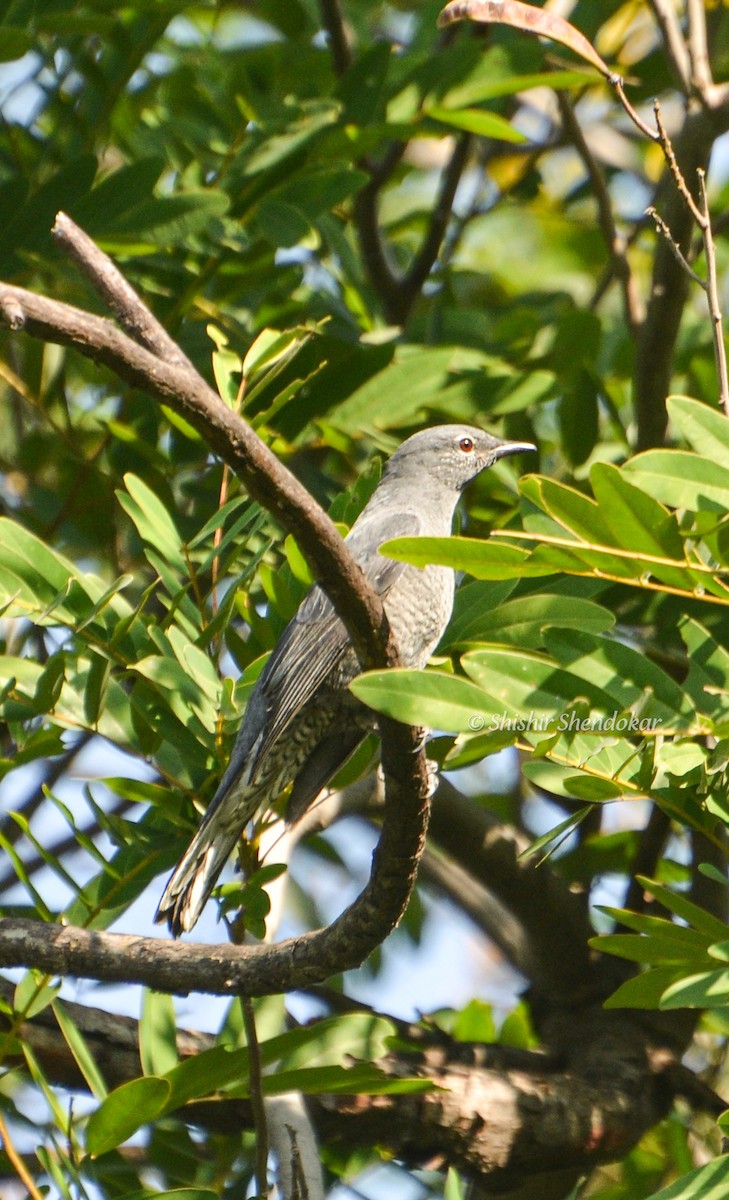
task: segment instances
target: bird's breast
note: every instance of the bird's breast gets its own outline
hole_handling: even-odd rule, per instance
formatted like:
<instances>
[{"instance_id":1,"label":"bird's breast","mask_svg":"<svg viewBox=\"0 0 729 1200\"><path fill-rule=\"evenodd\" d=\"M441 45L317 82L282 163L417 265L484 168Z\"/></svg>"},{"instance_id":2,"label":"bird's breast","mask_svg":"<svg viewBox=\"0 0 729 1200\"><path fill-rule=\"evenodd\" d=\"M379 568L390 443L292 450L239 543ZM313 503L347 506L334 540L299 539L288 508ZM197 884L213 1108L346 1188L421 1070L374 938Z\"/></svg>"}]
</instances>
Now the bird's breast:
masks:
<instances>
[{"instance_id":1,"label":"bird's breast","mask_svg":"<svg viewBox=\"0 0 729 1200\"><path fill-rule=\"evenodd\" d=\"M449 568L431 565L424 569L408 566L390 592L385 602L385 610L404 666L423 668L439 643L451 616L454 593L454 572Z\"/></svg>"}]
</instances>

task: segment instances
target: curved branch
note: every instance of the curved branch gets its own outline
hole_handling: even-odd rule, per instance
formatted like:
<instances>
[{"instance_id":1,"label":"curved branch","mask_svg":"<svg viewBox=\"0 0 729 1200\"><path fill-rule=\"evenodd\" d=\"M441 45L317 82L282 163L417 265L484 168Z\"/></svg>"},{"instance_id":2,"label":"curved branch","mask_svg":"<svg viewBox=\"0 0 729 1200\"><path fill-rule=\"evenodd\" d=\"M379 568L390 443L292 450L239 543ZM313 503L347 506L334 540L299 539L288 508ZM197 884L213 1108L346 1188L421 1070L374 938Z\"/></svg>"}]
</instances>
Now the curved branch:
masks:
<instances>
[{"instance_id":1,"label":"curved branch","mask_svg":"<svg viewBox=\"0 0 729 1200\"><path fill-rule=\"evenodd\" d=\"M412 729L387 722L390 727L383 741L383 762L389 786L381 837L373 858L372 875L357 899L330 926L272 945L236 946L173 942L158 938L118 934L7 917L0 920L0 967L35 967L53 975L78 976L99 981L142 984L164 992L184 995L193 990L210 994L259 996L292 990L359 966L395 927L409 899L426 834L428 801L412 793L412 763L419 764L412 752ZM427 791L425 776L422 782L422 797Z\"/></svg>"},{"instance_id":2,"label":"curved branch","mask_svg":"<svg viewBox=\"0 0 729 1200\"><path fill-rule=\"evenodd\" d=\"M421 731L381 719L382 759L386 784L385 817L370 879L358 899L329 927L277 946L214 948L173 945L154 938L135 938L10 919L0 922L0 963L36 966L54 973L139 982L166 991L257 995L284 991L361 964L398 923L409 899L424 844L428 812L428 783ZM167 334L103 252L67 218L60 214L55 232L134 336L122 332L109 320L0 282L0 317L12 330L22 330L43 340L70 345L183 415L199 431L206 442L242 479L252 497L264 505L296 538L344 624L363 668L398 664L398 655L381 601L350 554L334 525L296 478L280 462L239 415L227 407L181 352L170 354Z\"/></svg>"}]
</instances>

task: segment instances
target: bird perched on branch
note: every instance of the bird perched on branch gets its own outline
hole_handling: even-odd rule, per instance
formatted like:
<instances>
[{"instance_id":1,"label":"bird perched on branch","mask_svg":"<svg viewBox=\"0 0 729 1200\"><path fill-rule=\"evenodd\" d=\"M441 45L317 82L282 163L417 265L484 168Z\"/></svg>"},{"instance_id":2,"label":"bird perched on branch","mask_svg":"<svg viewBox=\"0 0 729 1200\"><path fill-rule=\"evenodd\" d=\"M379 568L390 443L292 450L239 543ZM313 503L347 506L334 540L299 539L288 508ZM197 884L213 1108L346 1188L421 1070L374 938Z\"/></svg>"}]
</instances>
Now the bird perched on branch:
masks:
<instances>
[{"instance_id":1,"label":"bird perched on branch","mask_svg":"<svg viewBox=\"0 0 729 1200\"><path fill-rule=\"evenodd\" d=\"M251 694L229 764L197 832L167 884L154 919L167 922L175 937L193 928L227 860L247 824L256 813L271 806L289 784L293 784L287 808L288 821L301 815L375 726L375 715L347 690L360 668L346 630L321 586L314 585L281 636ZM387 462L380 483L348 535L347 546L382 600L403 666L423 668L444 633L453 609L454 571L434 564L422 569L384 557L378 548L389 539L404 536L445 536L450 534L456 505L465 485L500 458L536 449L531 443L504 441L472 426L444 425L421 431L408 438Z\"/></svg>"}]
</instances>

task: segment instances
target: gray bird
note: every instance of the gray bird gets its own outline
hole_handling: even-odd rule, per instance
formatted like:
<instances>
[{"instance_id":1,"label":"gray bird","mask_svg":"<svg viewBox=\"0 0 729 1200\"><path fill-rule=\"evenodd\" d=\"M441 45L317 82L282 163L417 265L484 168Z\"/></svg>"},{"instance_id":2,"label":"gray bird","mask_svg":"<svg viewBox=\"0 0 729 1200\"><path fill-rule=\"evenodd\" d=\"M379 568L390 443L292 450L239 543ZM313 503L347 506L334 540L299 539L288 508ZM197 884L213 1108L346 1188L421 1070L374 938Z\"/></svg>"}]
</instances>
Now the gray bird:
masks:
<instances>
[{"instance_id":1,"label":"gray bird","mask_svg":"<svg viewBox=\"0 0 729 1200\"><path fill-rule=\"evenodd\" d=\"M197 832L170 879L159 904L155 921L167 921L174 937L193 928L227 860L246 826L257 811L271 806L289 784L294 783L286 811L288 821L301 815L375 726L375 715L348 692L348 685L361 670L347 633L321 586L314 585L283 632L251 694L229 764ZM386 464L381 481L345 540L351 553L381 597L403 665L422 669L441 639L451 615L455 581L452 569L433 565L421 569L392 560L379 553L380 544L399 536L445 536L450 534L456 505L466 484L502 457L536 449L531 443L503 441L479 429L463 425L442 425L416 433L401 445Z\"/></svg>"}]
</instances>

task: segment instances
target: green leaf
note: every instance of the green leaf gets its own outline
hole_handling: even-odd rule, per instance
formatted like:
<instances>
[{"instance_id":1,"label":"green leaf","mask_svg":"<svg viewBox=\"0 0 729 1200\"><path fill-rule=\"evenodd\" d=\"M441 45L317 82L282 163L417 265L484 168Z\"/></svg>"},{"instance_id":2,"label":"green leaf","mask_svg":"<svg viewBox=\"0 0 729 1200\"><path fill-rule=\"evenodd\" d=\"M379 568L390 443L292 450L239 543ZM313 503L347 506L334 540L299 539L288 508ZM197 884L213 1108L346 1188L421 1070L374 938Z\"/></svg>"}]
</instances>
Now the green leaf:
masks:
<instances>
[{"instance_id":1,"label":"green leaf","mask_svg":"<svg viewBox=\"0 0 729 1200\"><path fill-rule=\"evenodd\" d=\"M679 739L664 743L657 748L656 763L670 774L680 777L685 776L695 769L703 767L706 763L708 752L706 748L697 742L683 739Z\"/></svg>"},{"instance_id":2,"label":"green leaf","mask_svg":"<svg viewBox=\"0 0 729 1200\"><path fill-rule=\"evenodd\" d=\"M463 1042L477 1042L486 1043L496 1041L496 1029L492 1006L479 999L474 998L458 1013L451 1031L452 1036Z\"/></svg>"},{"instance_id":3,"label":"green leaf","mask_svg":"<svg viewBox=\"0 0 729 1200\"><path fill-rule=\"evenodd\" d=\"M669 513L655 500L633 484L629 483L617 468L608 463L596 463L590 473L590 480L603 517L606 522L617 545L634 552L681 561L684 557L684 551L675 516ZM686 577L682 570L656 564L650 570L658 579L672 586L686 587Z\"/></svg>"},{"instance_id":4,"label":"green leaf","mask_svg":"<svg viewBox=\"0 0 729 1200\"><path fill-rule=\"evenodd\" d=\"M636 879L656 900L680 919L685 921L694 928L716 942L721 942L729 938L729 926L681 894L643 875L637 875Z\"/></svg>"},{"instance_id":5,"label":"green leaf","mask_svg":"<svg viewBox=\"0 0 729 1200\"><path fill-rule=\"evenodd\" d=\"M643 722L655 722L651 731L665 730L690 731L698 727L694 705L675 681L646 655L615 639L574 632L567 637L561 630L547 630L545 641L547 648L564 669L587 685L597 685L607 696L614 709L629 710Z\"/></svg>"},{"instance_id":6,"label":"green leaf","mask_svg":"<svg viewBox=\"0 0 729 1200\"><path fill-rule=\"evenodd\" d=\"M627 1007L648 1010L655 1010L659 1008L662 995L667 987L671 985L680 974L675 967L658 967L646 971L627 980L605 1001L605 1008L610 1009Z\"/></svg>"},{"instance_id":7,"label":"green leaf","mask_svg":"<svg viewBox=\"0 0 729 1200\"><path fill-rule=\"evenodd\" d=\"M97 1099L103 1101L109 1093L106 1084L88 1044L85 1038L72 1019L65 1005L56 999L53 1003L53 1011L64 1038L93 1096Z\"/></svg>"},{"instance_id":8,"label":"green leaf","mask_svg":"<svg viewBox=\"0 0 729 1200\"><path fill-rule=\"evenodd\" d=\"M135 1079L121 1085L109 1094L96 1111L89 1117L86 1133L86 1144L89 1154L96 1157L120 1145L144 1125L158 1117L163 1110L171 1089L169 1081L158 1077L149 1076Z\"/></svg>"},{"instance_id":9,"label":"green leaf","mask_svg":"<svg viewBox=\"0 0 729 1200\"><path fill-rule=\"evenodd\" d=\"M529 500L549 515L578 540L604 546L616 544L599 506L594 500L576 489L543 476L531 475L519 479L519 490Z\"/></svg>"},{"instance_id":10,"label":"green leaf","mask_svg":"<svg viewBox=\"0 0 729 1200\"><path fill-rule=\"evenodd\" d=\"M186 566L180 536L172 517L162 502L144 481L128 472L124 478L128 495L120 491L117 494L119 501L136 526L140 536L163 557L165 561L180 571L185 571Z\"/></svg>"},{"instance_id":11,"label":"green leaf","mask_svg":"<svg viewBox=\"0 0 729 1200\"><path fill-rule=\"evenodd\" d=\"M169 1091L164 1108L165 1113L172 1112L192 1100L212 1095L231 1084L248 1078L248 1053L246 1049L236 1050L226 1046L217 1046L186 1059L167 1072L166 1079L169 1085Z\"/></svg>"},{"instance_id":12,"label":"green leaf","mask_svg":"<svg viewBox=\"0 0 729 1200\"><path fill-rule=\"evenodd\" d=\"M594 602L576 597L545 593L538 593L495 604L490 602L493 585L477 582L459 590L465 597L456 606L456 616L450 627L446 644L450 646L470 641L504 642L524 648L536 649L544 645L544 628L554 626L600 633L612 627L615 619L613 614ZM463 611L468 602L468 615Z\"/></svg>"},{"instance_id":13,"label":"green leaf","mask_svg":"<svg viewBox=\"0 0 729 1200\"><path fill-rule=\"evenodd\" d=\"M723 1007L729 1004L729 968L723 968L718 970L701 972L683 977L670 984L662 994L660 1005L662 1009Z\"/></svg>"},{"instance_id":14,"label":"green leaf","mask_svg":"<svg viewBox=\"0 0 729 1200\"><path fill-rule=\"evenodd\" d=\"M723 1156L686 1174L667 1187L653 1194L651 1200L725 1200L729 1186L729 1158Z\"/></svg>"},{"instance_id":15,"label":"green leaf","mask_svg":"<svg viewBox=\"0 0 729 1200\"><path fill-rule=\"evenodd\" d=\"M361 675L350 684L350 689L355 696L370 707L406 724L421 725L447 732L455 733L480 730L491 725L492 721L501 708L488 694L464 679L443 672L406 669L391 669L384 671L373 671Z\"/></svg>"},{"instance_id":16,"label":"green leaf","mask_svg":"<svg viewBox=\"0 0 729 1200\"><path fill-rule=\"evenodd\" d=\"M580 70L564 70L549 72L526 73L522 75L508 75L497 78L487 68L483 73L477 72L475 76L457 84L449 90L444 98L448 105L454 107L482 102L500 97L518 94L535 88L544 87L557 90L588 86L594 83L594 76Z\"/></svg>"},{"instance_id":17,"label":"green leaf","mask_svg":"<svg viewBox=\"0 0 729 1200\"><path fill-rule=\"evenodd\" d=\"M20 59L33 48L33 40L29 33L11 26L1 26L0 31L0 62L7 62Z\"/></svg>"},{"instance_id":18,"label":"green leaf","mask_svg":"<svg viewBox=\"0 0 729 1200\"><path fill-rule=\"evenodd\" d=\"M405 537L393 539L380 546L380 552L389 557L421 567L431 564L450 566L457 571L464 571L478 579L487 580L497 580L553 574L557 568L553 562L538 562L524 549L499 542L463 537Z\"/></svg>"},{"instance_id":19,"label":"green leaf","mask_svg":"<svg viewBox=\"0 0 729 1200\"><path fill-rule=\"evenodd\" d=\"M418 1077L395 1077L389 1076L372 1064L365 1063L347 1067L337 1065L281 1071L265 1075L262 1082L264 1095L275 1095L291 1091L300 1091L306 1095L335 1094L354 1095L358 1094L383 1095L416 1093L433 1090L437 1086L432 1080Z\"/></svg>"},{"instance_id":20,"label":"green leaf","mask_svg":"<svg viewBox=\"0 0 729 1200\"><path fill-rule=\"evenodd\" d=\"M696 945L686 942L680 937L673 938L669 932L658 934L643 935L629 934L607 934L590 940L590 944L602 952L609 953L633 962L657 965L667 965L689 963L696 965L699 949Z\"/></svg>"},{"instance_id":21,"label":"green leaf","mask_svg":"<svg viewBox=\"0 0 729 1200\"><path fill-rule=\"evenodd\" d=\"M703 509L725 512L729 507L729 468L709 459L687 451L675 450L649 450L630 459L623 468L623 473L644 491L662 503L675 508L684 508L695 511Z\"/></svg>"},{"instance_id":22,"label":"green leaf","mask_svg":"<svg viewBox=\"0 0 729 1200\"><path fill-rule=\"evenodd\" d=\"M708 952L711 957L725 962L729 962L729 940L723 942L713 944L708 947ZM726 880L724 880L724 886L726 886Z\"/></svg>"},{"instance_id":23,"label":"green leaf","mask_svg":"<svg viewBox=\"0 0 729 1200\"><path fill-rule=\"evenodd\" d=\"M179 1060L176 1042L176 1024L173 1000L170 995L153 991L145 988L142 995L142 1010L139 1025L139 1046L142 1068L146 1076L162 1076L175 1067Z\"/></svg>"},{"instance_id":24,"label":"green leaf","mask_svg":"<svg viewBox=\"0 0 729 1200\"><path fill-rule=\"evenodd\" d=\"M53 1003L60 989L60 984L48 982L48 978L35 971L27 971L15 988L13 1004L16 1011L27 1019L37 1015Z\"/></svg>"},{"instance_id":25,"label":"green leaf","mask_svg":"<svg viewBox=\"0 0 729 1200\"><path fill-rule=\"evenodd\" d=\"M186 1186L160 1191L150 1191L146 1189L129 1194L125 1194L124 1200L219 1200L219 1192L193 1186Z\"/></svg>"},{"instance_id":26,"label":"green leaf","mask_svg":"<svg viewBox=\"0 0 729 1200\"><path fill-rule=\"evenodd\" d=\"M467 675L496 698L498 707L495 711L503 711L504 707L524 716L534 713L536 719L553 720L553 731L578 700L583 699L589 704L590 718L611 715L616 704L609 694L590 680L558 667L550 658L536 653L497 647L489 647L466 653L460 661Z\"/></svg>"},{"instance_id":27,"label":"green leaf","mask_svg":"<svg viewBox=\"0 0 729 1200\"><path fill-rule=\"evenodd\" d=\"M329 419L342 429L378 426L387 429L412 419L434 400L448 380L448 369L454 358L454 350L450 347L426 348L419 347L417 354L401 352L399 358L359 387L341 404L329 414Z\"/></svg>"},{"instance_id":28,"label":"green leaf","mask_svg":"<svg viewBox=\"0 0 729 1200\"><path fill-rule=\"evenodd\" d=\"M621 797L624 789L618 784L608 779L582 774L584 775L565 775L563 779L563 786L566 793L576 799L589 802L600 803L612 801Z\"/></svg>"},{"instance_id":29,"label":"green leaf","mask_svg":"<svg viewBox=\"0 0 729 1200\"><path fill-rule=\"evenodd\" d=\"M429 103L424 107L424 115L441 124L480 136L523 145L528 139L522 132L513 126L503 117L487 110L475 108L451 108Z\"/></svg>"},{"instance_id":30,"label":"green leaf","mask_svg":"<svg viewBox=\"0 0 729 1200\"><path fill-rule=\"evenodd\" d=\"M168 249L172 245L182 243L191 235L206 231L215 219L223 216L229 208L229 197L223 192L210 189L181 192L171 196L153 197L132 207L116 218L106 232L104 239L105 248L112 250L116 247L142 248L150 244Z\"/></svg>"},{"instance_id":31,"label":"green leaf","mask_svg":"<svg viewBox=\"0 0 729 1200\"><path fill-rule=\"evenodd\" d=\"M676 395L668 398L667 407L671 421L696 453L704 456L709 461L729 469L729 431L725 414L718 409L685 396Z\"/></svg>"}]
</instances>

